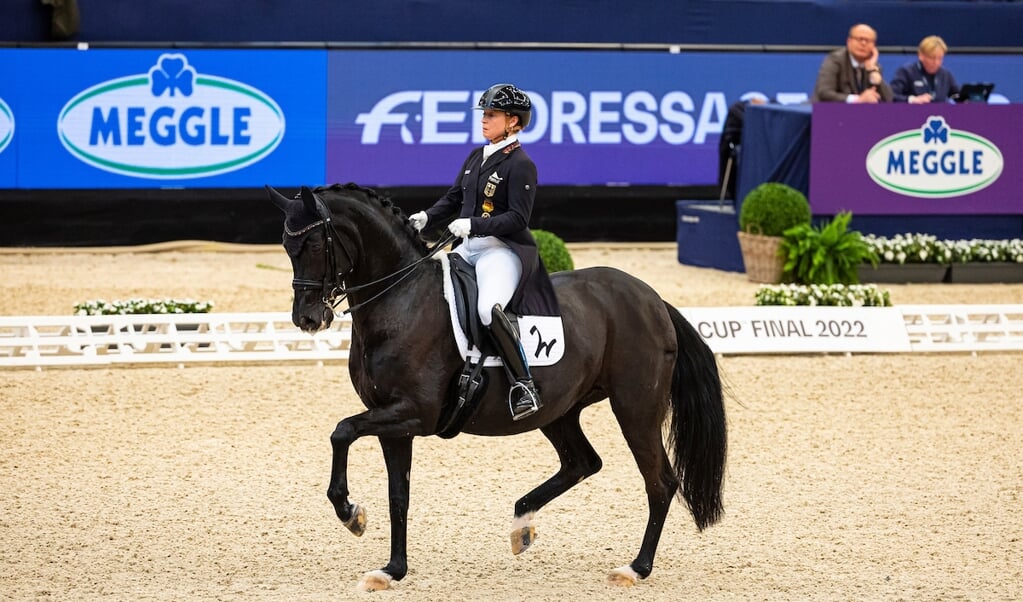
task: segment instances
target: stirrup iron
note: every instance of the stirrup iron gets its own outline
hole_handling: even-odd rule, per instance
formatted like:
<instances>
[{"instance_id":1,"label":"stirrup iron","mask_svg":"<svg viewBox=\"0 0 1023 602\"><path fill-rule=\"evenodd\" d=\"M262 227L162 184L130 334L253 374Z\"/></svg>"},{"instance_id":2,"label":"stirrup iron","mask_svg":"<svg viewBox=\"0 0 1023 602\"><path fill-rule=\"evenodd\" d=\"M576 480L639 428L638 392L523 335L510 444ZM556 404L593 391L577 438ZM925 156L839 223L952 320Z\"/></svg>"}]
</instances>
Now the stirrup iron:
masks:
<instances>
[{"instance_id":1,"label":"stirrup iron","mask_svg":"<svg viewBox=\"0 0 1023 602\"><path fill-rule=\"evenodd\" d=\"M518 421L534 414L539 411L541 406L531 382L515 381L509 389L508 398L509 409L511 413L513 421Z\"/></svg>"}]
</instances>

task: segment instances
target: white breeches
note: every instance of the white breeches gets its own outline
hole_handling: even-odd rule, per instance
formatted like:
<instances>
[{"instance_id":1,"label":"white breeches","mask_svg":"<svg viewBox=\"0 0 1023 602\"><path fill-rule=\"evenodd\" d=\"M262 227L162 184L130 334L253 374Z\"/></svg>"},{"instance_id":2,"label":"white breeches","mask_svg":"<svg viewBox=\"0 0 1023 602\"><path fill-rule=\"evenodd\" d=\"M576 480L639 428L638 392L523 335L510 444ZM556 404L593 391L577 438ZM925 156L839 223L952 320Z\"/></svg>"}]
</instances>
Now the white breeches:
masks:
<instances>
[{"instance_id":1,"label":"white breeches","mask_svg":"<svg viewBox=\"0 0 1023 602\"><path fill-rule=\"evenodd\" d=\"M466 240L453 251L461 256L476 269L476 277L479 291L478 298L478 310L481 322L487 327L491 325L493 305L500 304L504 309L516 290L522 271L521 263L517 255L497 237L471 237Z\"/></svg>"}]
</instances>

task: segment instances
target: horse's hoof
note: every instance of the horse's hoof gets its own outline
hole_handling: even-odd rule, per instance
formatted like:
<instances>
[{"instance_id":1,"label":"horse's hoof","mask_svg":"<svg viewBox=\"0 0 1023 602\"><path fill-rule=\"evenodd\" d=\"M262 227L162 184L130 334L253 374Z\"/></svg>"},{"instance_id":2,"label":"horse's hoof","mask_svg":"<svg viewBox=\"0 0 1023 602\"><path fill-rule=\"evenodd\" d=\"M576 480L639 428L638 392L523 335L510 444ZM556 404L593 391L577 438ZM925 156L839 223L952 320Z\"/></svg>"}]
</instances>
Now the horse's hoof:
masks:
<instances>
[{"instance_id":1,"label":"horse's hoof","mask_svg":"<svg viewBox=\"0 0 1023 602\"><path fill-rule=\"evenodd\" d=\"M535 528L532 523L533 513L529 513L517 518L513 521L512 530L510 537L511 546L513 555L517 555L527 550L532 544L536 537L536 533Z\"/></svg>"},{"instance_id":2,"label":"horse's hoof","mask_svg":"<svg viewBox=\"0 0 1023 602\"><path fill-rule=\"evenodd\" d=\"M382 570L374 570L364 574L356 586L358 590L367 592L387 590L391 588L394 580L389 574Z\"/></svg>"},{"instance_id":3,"label":"horse's hoof","mask_svg":"<svg viewBox=\"0 0 1023 602\"><path fill-rule=\"evenodd\" d=\"M620 587L630 587L636 585L639 579L639 575L629 566L627 565L622 567L612 570L607 577L607 581L609 585Z\"/></svg>"},{"instance_id":4,"label":"horse's hoof","mask_svg":"<svg viewBox=\"0 0 1023 602\"><path fill-rule=\"evenodd\" d=\"M361 536L364 534L367 520L364 508L357 504L352 504L352 512L351 516L347 521L343 521L344 526L352 533L356 536Z\"/></svg>"}]
</instances>

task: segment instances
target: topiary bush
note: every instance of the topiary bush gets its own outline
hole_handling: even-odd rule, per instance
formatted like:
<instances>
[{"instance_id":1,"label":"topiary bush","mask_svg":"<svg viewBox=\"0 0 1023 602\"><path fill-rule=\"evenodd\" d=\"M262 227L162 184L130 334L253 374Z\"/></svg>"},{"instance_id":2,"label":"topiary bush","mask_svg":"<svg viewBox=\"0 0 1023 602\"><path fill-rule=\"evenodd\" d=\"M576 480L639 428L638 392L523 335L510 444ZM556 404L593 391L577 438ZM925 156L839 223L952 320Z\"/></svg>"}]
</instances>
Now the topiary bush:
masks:
<instances>
[{"instance_id":1,"label":"topiary bush","mask_svg":"<svg viewBox=\"0 0 1023 602\"><path fill-rule=\"evenodd\" d=\"M806 197L799 191L785 184L774 182L762 183L750 191L744 199L740 210L739 221L740 229L745 232L769 236L781 236L788 229L798 225L811 223L811 210Z\"/></svg>"},{"instance_id":2,"label":"topiary bush","mask_svg":"<svg viewBox=\"0 0 1023 602\"><path fill-rule=\"evenodd\" d=\"M548 273L572 270L574 269L574 265L571 255L562 239L554 234L544 230L531 230L532 235L536 241L540 257Z\"/></svg>"}]
</instances>

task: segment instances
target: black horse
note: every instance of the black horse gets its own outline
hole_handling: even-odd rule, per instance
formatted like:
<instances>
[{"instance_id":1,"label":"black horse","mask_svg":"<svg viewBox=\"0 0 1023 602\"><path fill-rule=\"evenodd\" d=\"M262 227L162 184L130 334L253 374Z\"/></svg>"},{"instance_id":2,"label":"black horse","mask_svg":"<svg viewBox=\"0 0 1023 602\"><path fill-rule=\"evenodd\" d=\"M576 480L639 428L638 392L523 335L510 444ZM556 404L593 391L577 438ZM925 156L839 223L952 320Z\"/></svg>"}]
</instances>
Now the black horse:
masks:
<instances>
[{"instance_id":1,"label":"black horse","mask_svg":"<svg viewBox=\"0 0 1023 602\"><path fill-rule=\"evenodd\" d=\"M532 519L536 511L602 467L602 462L580 428L580 413L587 407L607 398L645 482L650 514L639 552L631 564L613 570L607 579L614 584L631 585L650 574L661 531L673 496L680 492L700 531L718 521L723 511L721 493L726 454L726 427L721 383L713 354L686 319L646 284L620 270L600 267L552 274L564 322L565 352L558 364L533 369L545 405L540 412L515 423L505 402L505 374L497 368L477 409L464 425L464 433L504 437L539 428L560 456L560 471L515 502L511 542L516 555L530 546L535 536ZM349 448L358 437L379 437L389 478L391 553L386 567L365 573L358 586L365 590L385 589L407 574L407 521L413 437L437 434L452 388L464 365L457 349L442 292L442 265L428 258L428 248L398 208L369 189L350 184L313 189L303 187L298 197L292 200L267 187L272 202L285 213L284 244L294 268L293 322L310 334L330 326L339 297L347 299L353 322L349 360L351 382L368 410L340 421L332 435L333 461L327 494L343 524L357 536L365 532L365 510L350 501L347 468ZM669 461L662 439L662 425L670 418L668 441L674 460Z\"/></svg>"}]
</instances>

